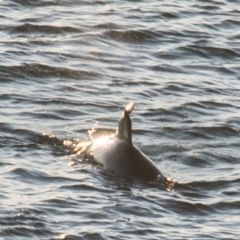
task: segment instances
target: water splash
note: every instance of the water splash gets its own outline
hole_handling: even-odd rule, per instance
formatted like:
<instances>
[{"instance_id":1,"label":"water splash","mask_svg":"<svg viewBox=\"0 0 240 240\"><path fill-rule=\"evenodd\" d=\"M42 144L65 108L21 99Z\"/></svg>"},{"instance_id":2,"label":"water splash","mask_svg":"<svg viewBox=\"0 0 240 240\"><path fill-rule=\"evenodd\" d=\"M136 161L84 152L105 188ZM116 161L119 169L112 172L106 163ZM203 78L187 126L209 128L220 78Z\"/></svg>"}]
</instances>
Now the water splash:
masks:
<instances>
[{"instance_id":1,"label":"water splash","mask_svg":"<svg viewBox=\"0 0 240 240\"><path fill-rule=\"evenodd\" d=\"M95 123L92 129L87 131L89 132L88 133L91 140L93 141L93 136L91 135L97 131L96 129L98 124L98 123L99 122L95 122Z\"/></svg>"}]
</instances>

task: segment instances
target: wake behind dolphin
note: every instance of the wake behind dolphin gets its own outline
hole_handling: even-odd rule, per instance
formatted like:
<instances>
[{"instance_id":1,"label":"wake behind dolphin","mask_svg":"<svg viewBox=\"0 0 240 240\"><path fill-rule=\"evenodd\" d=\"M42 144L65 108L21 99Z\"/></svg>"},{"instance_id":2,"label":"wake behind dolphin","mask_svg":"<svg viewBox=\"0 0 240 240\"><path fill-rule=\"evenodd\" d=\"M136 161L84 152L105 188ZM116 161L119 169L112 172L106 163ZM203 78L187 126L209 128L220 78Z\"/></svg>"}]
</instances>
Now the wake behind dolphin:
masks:
<instances>
[{"instance_id":1,"label":"wake behind dolphin","mask_svg":"<svg viewBox=\"0 0 240 240\"><path fill-rule=\"evenodd\" d=\"M165 179L163 175L159 170L152 160L151 160L143 153L136 147L132 143L132 125L130 115L134 108L134 103L130 103L124 110L120 119L116 133L113 135L105 137L101 137L93 140L89 146L85 150L85 156L92 159L95 162L101 165L106 169L109 170L117 175L134 177L138 178L142 180L153 180L158 178Z\"/></svg>"}]
</instances>

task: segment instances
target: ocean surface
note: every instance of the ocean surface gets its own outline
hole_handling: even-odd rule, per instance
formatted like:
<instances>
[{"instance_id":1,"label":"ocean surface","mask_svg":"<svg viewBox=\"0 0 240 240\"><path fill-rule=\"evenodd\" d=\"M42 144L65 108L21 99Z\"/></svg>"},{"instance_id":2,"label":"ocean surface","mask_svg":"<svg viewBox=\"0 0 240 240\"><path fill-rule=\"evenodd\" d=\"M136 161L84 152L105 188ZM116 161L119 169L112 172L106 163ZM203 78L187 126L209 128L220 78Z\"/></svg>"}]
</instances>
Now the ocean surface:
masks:
<instances>
[{"instance_id":1,"label":"ocean surface","mask_svg":"<svg viewBox=\"0 0 240 240\"><path fill-rule=\"evenodd\" d=\"M0 0L0 216L0 239L40 239L44 240L113 239L240 239L240 7L239 0L192 0L188 1L162 0L125 0L80 0ZM123 108L130 102L135 102L135 108L131 115L133 130L133 143L152 159L163 174L177 182L171 187L165 187L155 182L145 182L109 174L100 166L84 161L74 150L74 145L90 139L89 130L96 129L116 130Z\"/></svg>"}]
</instances>

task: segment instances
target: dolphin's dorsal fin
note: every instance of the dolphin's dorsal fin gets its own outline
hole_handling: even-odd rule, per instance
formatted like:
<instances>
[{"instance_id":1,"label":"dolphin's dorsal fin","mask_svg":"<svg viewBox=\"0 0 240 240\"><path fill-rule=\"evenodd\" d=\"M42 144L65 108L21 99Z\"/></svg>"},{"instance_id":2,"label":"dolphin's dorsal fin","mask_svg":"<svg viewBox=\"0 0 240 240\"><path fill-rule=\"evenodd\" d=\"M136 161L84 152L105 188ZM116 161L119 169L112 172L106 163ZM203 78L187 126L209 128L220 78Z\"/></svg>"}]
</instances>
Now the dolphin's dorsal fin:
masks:
<instances>
[{"instance_id":1,"label":"dolphin's dorsal fin","mask_svg":"<svg viewBox=\"0 0 240 240\"><path fill-rule=\"evenodd\" d=\"M132 111L133 111L134 107L134 103L129 103L125 108L123 113L120 119L118 124L118 128L116 133L116 137L119 139L124 140L131 146L132 146L132 126L130 116L129 116Z\"/></svg>"},{"instance_id":2,"label":"dolphin's dorsal fin","mask_svg":"<svg viewBox=\"0 0 240 240\"><path fill-rule=\"evenodd\" d=\"M128 104L125 108L125 109L129 115L134 109L134 105L136 105L132 102Z\"/></svg>"}]
</instances>

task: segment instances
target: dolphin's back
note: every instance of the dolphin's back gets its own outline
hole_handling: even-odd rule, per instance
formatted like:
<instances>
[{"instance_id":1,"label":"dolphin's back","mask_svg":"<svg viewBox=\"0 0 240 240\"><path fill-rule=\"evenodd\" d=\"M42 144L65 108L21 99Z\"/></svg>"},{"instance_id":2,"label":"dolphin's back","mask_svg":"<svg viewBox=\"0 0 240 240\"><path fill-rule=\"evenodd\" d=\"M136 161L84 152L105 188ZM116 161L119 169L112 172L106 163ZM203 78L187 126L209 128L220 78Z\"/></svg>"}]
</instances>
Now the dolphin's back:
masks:
<instances>
[{"instance_id":1,"label":"dolphin's back","mask_svg":"<svg viewBox=\"0 0 240 240\"><path fill-rule=\"evenodd\" d=\"M118 128L116 134L113 136L104 137L99 139L94 140L87 150L87 154L96 162L101 164L107 169L119 175L127 176L131 176L139 178L143 180L154 180L158 175L163 176L154 163L144 154L137 148L132 144L132 125L131 120L129 115L133 111L134 103L130 103L124 110L118 124Z\"/></svg>"},{"instance_id":2,"label":"dolphin's back","mask_svg":"<svg viewBox=\"0 0 240 240\"><path fill-rule=\"evenodd\" d=\"M120 175L127 176L131 176L139 178L143 180L151 180L155 179L159 175L163 176L154 163L144 154L137 148L126 143L126 141L114 137L109 139L109 144L106 144L105 147L99 146L93 143L89 148L88 152L93 158L96 162L101 164L107 169L114 172L115 174Z\"/></svg>"}]
</instances>

